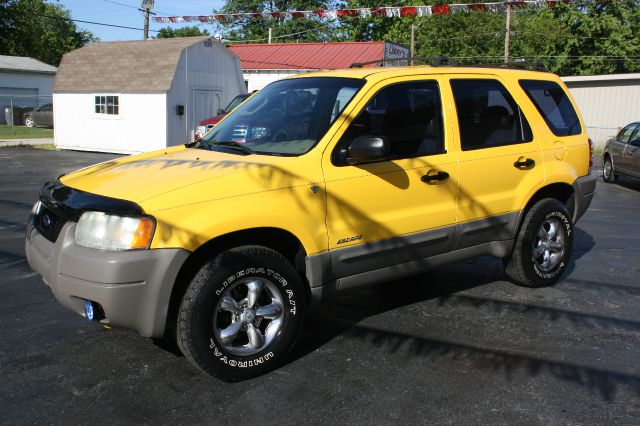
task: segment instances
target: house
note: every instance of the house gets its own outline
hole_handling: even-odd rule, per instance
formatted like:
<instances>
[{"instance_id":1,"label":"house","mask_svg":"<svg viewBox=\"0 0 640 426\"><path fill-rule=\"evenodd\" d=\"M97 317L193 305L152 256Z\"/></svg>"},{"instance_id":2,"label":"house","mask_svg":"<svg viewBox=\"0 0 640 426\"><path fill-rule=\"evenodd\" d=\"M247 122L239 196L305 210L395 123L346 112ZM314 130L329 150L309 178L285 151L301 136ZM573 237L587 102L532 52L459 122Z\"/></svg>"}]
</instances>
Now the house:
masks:
<instances>
[{"instance_id":1,"label":"house","mask_svg":"<svg viewBox=\"0 0 640 426\"><path fill-rule=\"evenodd\" d=\"M199 121L216 114L217 109L222 108L235 96L246 91L241 72L239 58L220 43L209 36L135 41L95 43L65 54L62 59L53 86L55 143L58 148L121 153L139 153L186 143L192 140Z\"/></svg>"},{"instance_id":2,"label":"house","mask_svg":"<svg viewBox=\"0 0 640 426\"><path fill-rule=\"evenodd\" d=\"M230 45L229 49L240 58L245 82L248 91L259 90L273 81L293 75L307 72L320 70L348 68L352 63L375 61L382 59L403 58L409 57L409 49L404 46L387 41L382 42L346 42L324 43L282 43L260 44L246 44ZM384 65L407 65L405 61L386 62Z\"/></svg>"},{"instance_id":3,"label":"house","mask_svg":"<svg viewBox=\"0 0 640 426\"><path fill-rule=\"evenodd\" d=\"M6 124L4 109L9 106L18 107L35 108L41 105L51 102L51 89L54 77L56 73L56 67L47 64L29 57L6 56L0 55L0 124Z\"/></svg>"}]
</instances>

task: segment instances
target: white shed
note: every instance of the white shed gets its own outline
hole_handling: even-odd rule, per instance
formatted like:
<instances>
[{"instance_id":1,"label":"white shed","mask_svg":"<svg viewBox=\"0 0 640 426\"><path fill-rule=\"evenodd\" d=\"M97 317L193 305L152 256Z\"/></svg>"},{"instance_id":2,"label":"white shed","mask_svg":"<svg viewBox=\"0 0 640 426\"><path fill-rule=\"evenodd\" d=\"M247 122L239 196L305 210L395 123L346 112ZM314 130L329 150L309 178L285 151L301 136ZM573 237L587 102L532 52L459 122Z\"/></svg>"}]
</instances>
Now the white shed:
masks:
<instances>
[{"instance_id":1,"label":"white shed","mask_svg":"<svg viewBox=\"0 0 640 426\"><path fill-rule=\"evenodd\" d=\"M223 108L235 96L246 91L238 57L212 37L189 37L138 41L95 43L65 54L58 69L53 87L55 141L57 148L122 153L139 153L186 143L193 140L194 131L200 121L214 115L219 108Z\"/></svg>"}]
</instances>

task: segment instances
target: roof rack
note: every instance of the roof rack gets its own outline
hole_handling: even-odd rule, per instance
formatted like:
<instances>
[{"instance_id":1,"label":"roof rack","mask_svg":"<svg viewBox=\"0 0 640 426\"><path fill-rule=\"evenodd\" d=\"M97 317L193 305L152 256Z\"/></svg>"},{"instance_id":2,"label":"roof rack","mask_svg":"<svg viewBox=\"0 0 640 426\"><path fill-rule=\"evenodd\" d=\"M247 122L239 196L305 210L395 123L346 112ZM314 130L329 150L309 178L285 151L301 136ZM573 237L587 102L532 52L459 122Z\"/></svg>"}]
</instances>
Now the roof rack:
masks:
<instances>
[{"instance_id":1,"label":"roof rack","mask_svg":"<svg viewBox=\"0 0 640 426\"><path fill-rule=\"evenodd\" d=\"M511 69L519 69L545 72L546 70L542 62L531 63L519 62L518 61L514 62L478 63L473 63L463 64L453 63L448 56L436 56L434 57L411 57L391 58L375 60L373 61L352 63L349 68L361 68L366 65L381 64L388 62L406 61L412 64L416 62L425 62L434 67L443 66L472 67L500 68Z\"/></svg>"}]
</instances>

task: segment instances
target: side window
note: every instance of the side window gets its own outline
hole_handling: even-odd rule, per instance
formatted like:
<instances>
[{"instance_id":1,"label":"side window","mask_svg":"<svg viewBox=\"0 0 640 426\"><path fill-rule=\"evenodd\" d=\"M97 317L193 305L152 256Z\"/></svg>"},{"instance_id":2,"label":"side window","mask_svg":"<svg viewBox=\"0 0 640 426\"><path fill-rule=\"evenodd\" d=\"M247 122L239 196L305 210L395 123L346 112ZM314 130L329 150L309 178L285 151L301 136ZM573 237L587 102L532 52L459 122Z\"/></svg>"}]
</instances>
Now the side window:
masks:
<instances>
[{"instance_id":1,"label":"side window","mask_svg":"<svg viewBox=\"0 0 640 426\"><path fill-rule=\"evenodd\" d=\"M566 136L577 135L582 132L581 126L577 114L564 90L556 82L537 80L520 80L520 84L536 107L552 132L557 136Z\"/></svg>"},{"instance_id":2,"label":"side window","mask_svg":"<svg viewBox=\"0 0 640 426\"><path fill-rule=\"evenodd\" d=\"M343 156L350 142L357 137L365 135L386 137L390 143L390 159L399 159L445 153L442 118L442 108L439 87L437 81L419 81L392 85L381 90L375 96L351 124L339 142L337 156Z\"/></svg>"},{"instance_id":3,"label":"side window","mask_svg":"<svg viewBox=\"0 0 640 426\"><path fill-rule=\"evenodd\" d=\"M624 143L629 143L632 133L634 133L636 126L635 124L631 124L626 127L622 130L620 132L616 138L619 142Z\"/></svg>"},{"instance_id":4,"label":"side window","mask_svg":"<svg viewBox=\"0 0 640 426\"><path fill-rule=\"evenodd\" d=\"M533 141L532 131L524 115L509 92L499 81L490 79L452 79L451 83L458 117L462 151L502 146Z\"/></svg>"}]
</instances>

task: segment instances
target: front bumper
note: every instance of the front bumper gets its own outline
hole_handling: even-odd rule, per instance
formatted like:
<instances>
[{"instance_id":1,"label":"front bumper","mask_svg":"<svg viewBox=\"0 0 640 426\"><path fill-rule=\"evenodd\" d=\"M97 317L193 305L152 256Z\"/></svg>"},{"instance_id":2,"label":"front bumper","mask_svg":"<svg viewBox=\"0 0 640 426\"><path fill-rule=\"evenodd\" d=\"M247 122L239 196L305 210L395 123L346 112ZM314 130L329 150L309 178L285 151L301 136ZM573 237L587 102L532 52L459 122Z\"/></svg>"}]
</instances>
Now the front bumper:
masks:
<instances>
[{"instance_id":1,"label":"front bumper","mask_svg":"<svg viewBox=\"0 0 640 426\"><path fill-rule=\"evenodd\" d=\"M591 202L595 191L597 177L592 174L577 178L573 184L575 199L575 203L573 215L573 223L575 224L580 217L585 213Z\"/></svg>"},{"instance_id":2,"label":"front bumper","mask_svg":"<svg viewBox=\"0 0 640 426\"><path fill-rule=\"evenodd\" d=\"M113 252L97 250L78 246L75 242L75 222L66 222L54 244L43 237L30 220L26 232L25 250L29 264L33 270L41 275L59 303L80 315L84 315L84 300L90 300L101 305L108 323L137 330L144 337L163 337L171 292L179 270L190 253L182 249L162 249Z\"/></svg>"}]
</instances>

